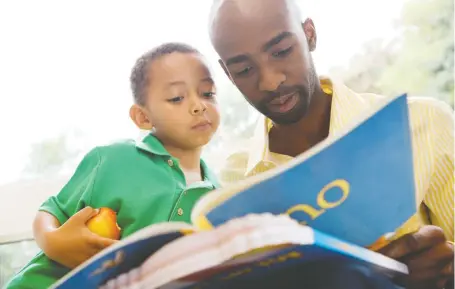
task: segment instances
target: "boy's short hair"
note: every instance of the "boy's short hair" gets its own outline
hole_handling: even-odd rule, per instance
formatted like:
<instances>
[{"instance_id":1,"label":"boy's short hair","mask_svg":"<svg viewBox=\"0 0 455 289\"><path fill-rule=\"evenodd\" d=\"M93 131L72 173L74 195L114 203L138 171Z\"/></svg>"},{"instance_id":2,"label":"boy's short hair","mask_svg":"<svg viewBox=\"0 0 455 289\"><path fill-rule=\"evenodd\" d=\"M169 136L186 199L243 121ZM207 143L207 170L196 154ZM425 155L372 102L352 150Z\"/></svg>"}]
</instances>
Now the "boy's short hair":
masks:
<instances>
[{"instance_id":1,"label":"boy's short hair","mask_svg":"<svg viewBox=\"0 0 455 289\"><path fill-rule=\"evenodd\" d=\"M200 52L195 48L189 45L183 43L175 42L169 42L160 45L152 49L145 53L139 58L137 60L132 70L130 78L130 84L134 99L134 103L141 105L145 105L146 100L147 88L150 82L149 75L149 69L150 65L153 61L158 59L164 56L175 52L184 53L195 53L200 54Z\"/></svg>"}]
</instances>

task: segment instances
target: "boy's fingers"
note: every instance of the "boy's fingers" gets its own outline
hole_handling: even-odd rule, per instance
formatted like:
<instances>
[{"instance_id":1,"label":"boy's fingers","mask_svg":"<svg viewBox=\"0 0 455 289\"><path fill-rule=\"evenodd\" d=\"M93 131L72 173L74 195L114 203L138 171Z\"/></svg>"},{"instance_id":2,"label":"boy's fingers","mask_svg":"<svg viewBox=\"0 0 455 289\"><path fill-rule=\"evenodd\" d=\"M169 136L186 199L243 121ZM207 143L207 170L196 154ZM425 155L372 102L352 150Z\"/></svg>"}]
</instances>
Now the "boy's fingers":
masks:
<instances>
[{"instance_id":1,"label":"boy's fingers","mask_svg":"<svg viewBox=\"0 0 455 289\"><path fill-rule=\"evenodd\" d=\"M92 207L85 207L72 216L69 221L76 222L84 224L91 218L96 215L97 215L99 210L91 208Z\"/></svg>"},{"instance_id":2,"label":"boy's fingers","mask_svg":"<svg viewBox=\"0 0 455 289\"><path fill-rule=\"evenodd\" d=\"M91 237L90 237L89 241L92 246L99 250L101 250L114 244L119 241L113 239L105 238L95 235Z\"/></svg>"}]
</instances>

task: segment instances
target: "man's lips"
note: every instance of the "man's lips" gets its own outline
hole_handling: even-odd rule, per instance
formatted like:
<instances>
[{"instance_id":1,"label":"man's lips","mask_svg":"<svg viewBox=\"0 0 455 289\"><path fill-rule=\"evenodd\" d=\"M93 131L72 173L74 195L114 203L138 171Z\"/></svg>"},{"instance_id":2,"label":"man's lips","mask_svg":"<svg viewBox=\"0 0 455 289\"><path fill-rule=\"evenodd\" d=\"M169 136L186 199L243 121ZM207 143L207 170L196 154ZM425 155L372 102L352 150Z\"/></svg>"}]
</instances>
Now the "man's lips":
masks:
<instances>
[{"instance_id":1,"label":"man's lips","mask_svg":"<svg viewBox=\"0 0 455 289\"><path fill-rule=\"evenodd\" d=\"M296 92L293 92L291 93L274 98L273 100L269 102L269 104L274 105L281 105L283 104L293 96Z\"/></svg>"},{"instance_id":2,"label":"man's lips","mask_svg":"<svg viewBox=\"0 0 455 289\"><path fill-rule=\"evenodd\" d=\"M298 101L298 93L296 90L295 92L277 97L270 101L267 106L268 106L269 110L273 112L284 113L289 111L293 109L297 103Z\"/></svg>"}]
</instances>

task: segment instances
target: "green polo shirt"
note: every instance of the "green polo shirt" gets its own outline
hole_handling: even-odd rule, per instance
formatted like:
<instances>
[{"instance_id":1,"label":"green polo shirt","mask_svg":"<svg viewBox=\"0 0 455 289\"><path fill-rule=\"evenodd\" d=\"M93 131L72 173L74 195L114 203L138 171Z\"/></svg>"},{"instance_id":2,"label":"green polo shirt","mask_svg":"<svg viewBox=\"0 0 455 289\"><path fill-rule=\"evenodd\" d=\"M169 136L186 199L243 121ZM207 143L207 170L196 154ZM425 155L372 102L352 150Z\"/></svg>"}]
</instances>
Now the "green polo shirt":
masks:
<instances>
[{"instance_id":1,"label":"green polo shirt","mask_svg":"<svg viewBox=\"0 0 455 289\"><path fill-rule=\"evenodd\" d=\"M204 181L188 186L178 160L169 154L158 139L152 135L148 135L140 142L130 141L120 142L105 146L97 147L88 153L80 163L71 179L62 189L57 196L53 196L43 203L39 210L48 212L55 216L62 224L78 211L87 206L95 208L104 207L109 207L117 212L118 223L122 230L122 239L145 227L156 223L172 221L180 221L190 223L191 211L196 201L203 195L219 186L215 176L201 159L201 166L203 173ZM20 272L19 271L5 288L12 289L36 289L47 288L67 273L69 269L51 260L40 251Z\"/></svg>"}]
</instances>

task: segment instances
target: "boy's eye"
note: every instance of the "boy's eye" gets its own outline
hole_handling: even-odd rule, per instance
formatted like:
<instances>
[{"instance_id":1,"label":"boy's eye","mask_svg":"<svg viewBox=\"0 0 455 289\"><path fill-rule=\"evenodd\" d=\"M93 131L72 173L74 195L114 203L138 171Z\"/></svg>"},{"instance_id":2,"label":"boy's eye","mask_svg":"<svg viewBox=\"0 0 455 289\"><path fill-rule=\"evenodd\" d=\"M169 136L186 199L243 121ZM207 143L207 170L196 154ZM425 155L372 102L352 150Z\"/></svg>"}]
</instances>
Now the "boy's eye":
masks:
<instances>
[{"instance_id":1,"label":"boy's eye","mask_svg":"<svg viewBox=\"0 0 455 289\"><path fill-rule=\"evenodd\" d=\"M247 67L242 70L235 73L235 75L240 76L244 76L248 74L252 69L252 67Z\"/></svg>"},{"instance_id":2,"label":"boy's eye","mask_svg":"<svg viewBox=\"0 0 455 289\"><path fill-rule=\"evenodd\" d=\"M216 96L216 93L214 92L207 92L203 93L203 96L207 98L212 98Z\"/></svg>"},{"instance_id":3,"label":"boy's eye","mask_svg":"<svg viewBox=\"0 0 455 289\"><path fill-rule=\"evenodd\" d=\"M169 102L178 103L176 102L180 102L184 99L183 98L182 96L177 96L179 97L174 97L170 99L168 99Z\"/></svg>"},{"instance_id":4,"label":"boy's eye","mask_svg":"<svg viewBox=\"0 0 455 289\"><path fill-rule=\"evenodd\" d=\"M273 56L279 58L284 57L291 53L293 48L291 45L290 47L283 50L281 50L277 52L272 53Z\"/></svg>"}]
</instances>

